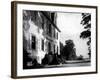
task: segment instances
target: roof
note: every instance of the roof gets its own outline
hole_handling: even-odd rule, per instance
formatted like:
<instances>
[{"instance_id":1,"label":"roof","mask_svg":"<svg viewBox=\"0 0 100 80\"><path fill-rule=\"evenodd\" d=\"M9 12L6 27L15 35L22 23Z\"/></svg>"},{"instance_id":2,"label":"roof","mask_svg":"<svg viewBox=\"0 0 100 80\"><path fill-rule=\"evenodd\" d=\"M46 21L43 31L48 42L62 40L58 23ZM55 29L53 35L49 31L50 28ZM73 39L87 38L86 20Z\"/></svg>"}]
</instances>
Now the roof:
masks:
<instances>
[{"instance_id":1,"label":"roof","mask_svg":"<svg viewBox=\"0 0 100 80\"><path fill-rule=\"evenodd\" d=\"M60 30L56 25L49 17L50 16L42 11L41 12L50 22L60 33L61 31Z\"/></svg>"}]
</instances>

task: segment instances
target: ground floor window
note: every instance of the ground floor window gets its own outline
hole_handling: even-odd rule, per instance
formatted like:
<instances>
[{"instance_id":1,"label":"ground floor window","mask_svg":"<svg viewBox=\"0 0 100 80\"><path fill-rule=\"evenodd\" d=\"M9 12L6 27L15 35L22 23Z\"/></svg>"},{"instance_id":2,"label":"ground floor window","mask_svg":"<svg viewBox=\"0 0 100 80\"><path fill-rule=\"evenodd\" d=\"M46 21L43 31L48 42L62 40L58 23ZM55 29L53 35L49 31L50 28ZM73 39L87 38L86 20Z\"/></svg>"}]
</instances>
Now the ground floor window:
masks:
<instances>
[{"instance_id":1,"label":"ground floor window","mask_svg":"<svg viewBox=\"0 0 100 80\"><path fill-rule=\"evenodd\" d=\"M36 37L34 36L32 36L32 44L31 45L32 49L36 49Z\"/></svg>"},{"instance_id":2,"label":"ground floor window","mask_svg":"<svg viewBox=\"0 0 100 80\"><path fill-rule=\"evenodd\" d=\"M51 43L49 41L48 46L48 52L51 52Z\"/></svg>"},{"instance_id":3,"label":"ground floor window","mask_svg":"<svg viewBox=\"0 0 100 80\"><path fill-rule=\"evenodd\" d=\"M54 46L54 54L55 52L55 44Z\"/></svg>"},{"instance_id":4,"label":"ground floor window","mask_svg":"<svg viewBox=\"0 0 100 80\"><path fill-rule=\"evenodd\" d=\"M41 48L44 52L44 40L42 38L41 43Z\"/></svg>"}]
</instances>

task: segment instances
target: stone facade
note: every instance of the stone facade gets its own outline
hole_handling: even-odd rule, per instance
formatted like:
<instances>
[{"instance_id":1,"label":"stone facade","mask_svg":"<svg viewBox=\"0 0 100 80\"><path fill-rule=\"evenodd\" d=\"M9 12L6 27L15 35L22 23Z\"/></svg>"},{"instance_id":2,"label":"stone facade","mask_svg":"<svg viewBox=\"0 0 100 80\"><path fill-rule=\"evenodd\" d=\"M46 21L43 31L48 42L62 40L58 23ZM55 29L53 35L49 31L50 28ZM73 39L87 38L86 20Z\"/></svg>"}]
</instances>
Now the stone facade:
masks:
<instances>
[{"instance_id":1,"label":"stone facade","mask_svg":"<svg viewBox=\"0 0 100 80\"><path fill-rule=\"evenodd\" d=\"M57 15L55 12L37 11L23 10L23 49L28 53L28 57L30 57L33 61L35 58L40 65L42 62L43 57L44 59L45 54L49 54L51 52L53 54L60 54L59 39L60 30L59 29L56 25L56 21ZM29 62L29 66L33 65L31 64L33 63ZM25 54L24 51L23 54ZM28 65L28 62L27 63Z\"/></svg>"}]
</instances>

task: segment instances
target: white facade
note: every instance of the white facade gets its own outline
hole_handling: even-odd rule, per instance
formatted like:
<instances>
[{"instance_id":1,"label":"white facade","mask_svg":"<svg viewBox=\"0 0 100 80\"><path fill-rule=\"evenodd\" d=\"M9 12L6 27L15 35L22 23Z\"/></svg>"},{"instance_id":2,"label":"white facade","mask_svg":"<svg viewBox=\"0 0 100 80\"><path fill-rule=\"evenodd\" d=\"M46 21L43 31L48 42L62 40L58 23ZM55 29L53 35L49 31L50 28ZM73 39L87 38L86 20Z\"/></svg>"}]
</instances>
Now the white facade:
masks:
<instances>
[{"instance_id":1,"label":"white facade","mask_svg":"<svg viewBox=\"0 0 100 80\"><path fill-rule=\"evenodd\" d=\"M60 54L59 39L59 31L57 30L56 29L53 25L48 27L51 27L52 36L51 34L51 37L48 33L47 35L48 25L47 25L48 23L44 23L45 26L43 27L46 29L42 29L40 26L36 25L36 22L35 20L35 22L30 19L32 18L30 18L26 20L23 20L24 25L23 28L23 36L25 37L26 41L24 45L25 48L29 55L29 57L33 59L34 60L35 58L40 65L42 63L42 59L43 59L46 53L47 55L50 51L49 52L49 48L48 46L50 42L51 49L50 49L53 53L53 54L55 53ZM52 32L53 29L55 29L55 35L56 37L53 36L54 32ZM38 24L41 24L41 20L41 18L39 19L40 21L37 21L38 22L40 23ZM38 11L38 17L41 17L39 13ZM49 21L48 21L49 23L50 25L51 23ZM45 21L47 20L45 17ZM32 45L33 43L33 47ZM55 48L54 46L55 44Z\"/></svg>"}]
</instances>

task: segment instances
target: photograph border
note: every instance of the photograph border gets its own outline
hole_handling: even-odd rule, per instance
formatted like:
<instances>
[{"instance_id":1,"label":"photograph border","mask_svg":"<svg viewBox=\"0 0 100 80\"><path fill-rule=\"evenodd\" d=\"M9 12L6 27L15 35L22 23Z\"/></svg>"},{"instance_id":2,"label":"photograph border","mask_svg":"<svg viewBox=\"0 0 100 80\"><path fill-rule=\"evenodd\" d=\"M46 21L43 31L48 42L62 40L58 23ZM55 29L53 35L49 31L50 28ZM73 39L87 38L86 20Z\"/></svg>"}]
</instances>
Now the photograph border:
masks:
<instances>
[{"instance_id":1,"label":"photograph border","mask_svg":"<svg viewBox=\"0 0 100 80\"><path fill-rule=\"evenodd\" d=\"M12 1L11 4L11 77L13 78L17 78L15 79L20 78L30 78L35 77L33 78L38 77L43 77L58 76L73 75L89 74L93 74L98 73L98 66L97 68L98 64L97 66L98 60L98 53L97 55L98 48L98 44L97 46L98 42L98 24L97 26L98 22L98 7L96 6L80 5L69 4L65 4L51 3L47 3L37 2L33 2L19 1ZM92 72L86 72L74 73L70 73L56 74L44 75L40 75L26 76L17 76L17 4L26 4L31 5L29 4L40 5L45 5L49 6L47 5L53 6L68 7L74 7L81 8L79 7L84 8L92 8L96 10L96 71Z\"/></svg>"}]
</instances>

